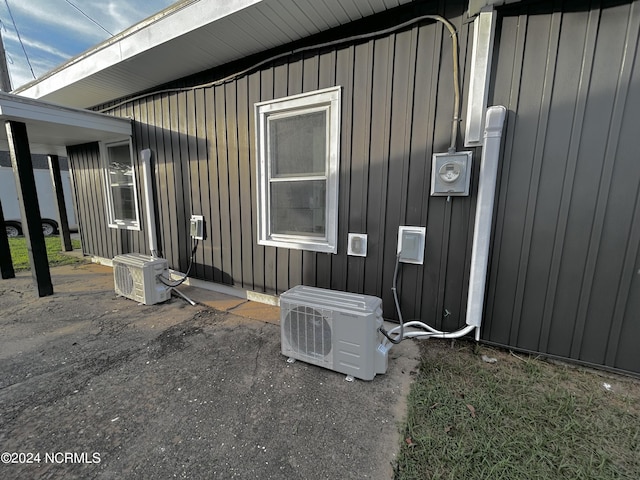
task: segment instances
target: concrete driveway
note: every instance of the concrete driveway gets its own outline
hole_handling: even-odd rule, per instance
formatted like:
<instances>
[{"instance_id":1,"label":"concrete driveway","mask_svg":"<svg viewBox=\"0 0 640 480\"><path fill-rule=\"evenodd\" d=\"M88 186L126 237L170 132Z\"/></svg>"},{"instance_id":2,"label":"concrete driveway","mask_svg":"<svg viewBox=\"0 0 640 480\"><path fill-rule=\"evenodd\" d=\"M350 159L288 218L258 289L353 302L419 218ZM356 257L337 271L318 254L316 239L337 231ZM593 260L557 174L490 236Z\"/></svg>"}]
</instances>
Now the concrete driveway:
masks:
<instances>
[{"instance_id":1,"label":"concrete driveway","mask_svg":"<svg viewBox=\"0 0 640 480\"><path fill-rule=\"evenodd\" d=\"M344 375L299 362L289 364L281 354L277 309L190 287L181 289L199 303L195 308L177 297L162 305L145 306L114 295L111 268L93 265L52 268L55 296L37 299L27 271L12 280L0 280L0 426L1 478L91 479L162 478L219 479L390 479L401 436L400 431L407 394L418 360L418 346L408 341L390 350L389 371L370 382L346 382Z\"/></svg>"}]
</instances>

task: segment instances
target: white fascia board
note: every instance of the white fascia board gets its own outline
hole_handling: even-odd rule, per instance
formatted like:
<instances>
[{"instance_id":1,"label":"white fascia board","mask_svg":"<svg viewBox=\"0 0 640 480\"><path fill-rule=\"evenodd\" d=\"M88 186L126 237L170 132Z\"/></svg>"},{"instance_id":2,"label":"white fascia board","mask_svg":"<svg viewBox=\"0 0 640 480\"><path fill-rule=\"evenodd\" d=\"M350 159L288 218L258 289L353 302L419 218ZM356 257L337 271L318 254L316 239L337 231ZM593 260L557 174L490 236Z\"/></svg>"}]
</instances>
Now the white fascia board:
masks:
<instances>
[{"instance_id":1,"label":"white fascia board","mask_svg":"<svg viewBox=\"0 0 640 480\"><path fill-rule=\"evenodd\" d=\"M11 94L0 93L0 120L10 120L26 124L31 153L36 153L66 155L66 145L113 139L129 138L133 132L130 119L111 116L91 111L65 107L38 100L30 99ZM8 149L7 136L0 130L0 149Z\"/></svg>"},{"instance_id":2,"label":"white fascia board","mask_svg":"<svg viewBox=\"0 0 640 480\"><path fill-rule=\"evenodd\" d=\"M90 50L60 67L44 77L16 90L22 96L33 98L40 98L118 63L132 58L159 45L221 19L265 0L232 0L218 1L196 0L167 13L163 12L127 30Z\"/></svg>"},{"instance_id":3,"label":"white fascia board","mask_svg":"<svg viewBox=\"0 0 640 480\"><path fill-rule=\"evenodd\" d=\"M131 127L129 119L119 119L125 122L111 122L85 114L71 114L68 112L15 107L0 107L0 117L5 119L23 122L35 121L60 125L90 129L116 134L127 135L131 135Z\"/></svg>"},{"instance_id":4,"label":"white fascia board","mask_svg":"<svg viewBox=\"0 0 640 480\"><path fill-rule=\"evenodd\" d=\"M104 46L96 51L87 52L87 55L63 65L49 74L45 74L45 76L32 82L25 87L14 90L14 93L30 98L37 99L45 96L79 80L87 77L121 61L120 46L119 42L114 44Z\"/></svg>"},{"instance_id":5,"label":"white fascia board","mask_svg":"<svg viewBox=\"0 0 640 480\"><path fill-rule=\"evenodd\" d=\"M53 155L57 155L61 157L66 157L68 154L65 146L39 144L29 143L29 149L31 154ZM11 151L7 140L0 138L0 150L5 151Z\"/></svg>"},{"instance_id":6,"label":"white fascia board","mask_svg":"<svg viewBox=\"0 0 640 480\"><path fill-rule=\"evenodd\" d=\"M121 49L122 60L131 58L136 55L159 45L222 19L251 6L260 3L265 0L228 0L222 1L198 0L159 21L152 23L147 26L142 26L136 32L119 42Z\"/></svg>"},{"instance_id":7,"label":"white fascia board","mask_svg":"<svg viewBox=\"0 0 640 480\"><path fill-rule=\"evenodd\" d=\"M90 111L85 111L46 103L13 98L2 94L0 98L0 118L24 122L34 121L96 130L113 134L127 136L131 135L132 129L130 120Z\"/></svg>"}]
</instances>

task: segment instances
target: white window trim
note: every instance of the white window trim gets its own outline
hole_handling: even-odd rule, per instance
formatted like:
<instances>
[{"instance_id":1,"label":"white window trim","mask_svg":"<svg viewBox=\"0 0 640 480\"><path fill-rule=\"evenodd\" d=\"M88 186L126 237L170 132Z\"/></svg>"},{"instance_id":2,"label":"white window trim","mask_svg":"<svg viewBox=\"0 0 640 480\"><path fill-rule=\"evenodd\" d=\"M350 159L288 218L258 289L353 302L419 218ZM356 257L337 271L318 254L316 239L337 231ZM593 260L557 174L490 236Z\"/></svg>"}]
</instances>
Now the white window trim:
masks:
<instances>
[{"instance_id":1,"label":"white window trim","mask_svg":"<svg viewBox=\"0 0 640 480\"><path fill-rule=\"evenodd\" d=\"M338 194L341 104L341 86L329 88L268 101L255 103L256 145L258 154L257 169L257 224L258 244L294 249L337 254L338 214ZM325 220L326 224L324 237L298 235L274 234L270 232L270 203L269 194L270 172L267 137L267 117L272 116L283 117L289 115L311 112L325 109L328 113L328 127L327 145L328 165L326 166L325 177L314 176L313 179L326 178L327 183Z\"/></svg>"},{"instance_id":2,"label":"white window trim","mask_svg":"<svg viewBox=\"0 0 640 480\"><path fill-rule=\"evenodd\" d=\"M111 228L133 230L140 231L140 223L139 204L138 200L136 175L131 138L121 140L106 142L100 142L99 146L102 163L103 176L105 188L105 198L107 209L108 225ZM109 164L108 147L123 145L125 144L129 146L130 157L132 166L132 172L134 189L134 205L136 220L121 220L116 218L115 214L110 182L109 175Z\"/></svg>"}]
</instances>

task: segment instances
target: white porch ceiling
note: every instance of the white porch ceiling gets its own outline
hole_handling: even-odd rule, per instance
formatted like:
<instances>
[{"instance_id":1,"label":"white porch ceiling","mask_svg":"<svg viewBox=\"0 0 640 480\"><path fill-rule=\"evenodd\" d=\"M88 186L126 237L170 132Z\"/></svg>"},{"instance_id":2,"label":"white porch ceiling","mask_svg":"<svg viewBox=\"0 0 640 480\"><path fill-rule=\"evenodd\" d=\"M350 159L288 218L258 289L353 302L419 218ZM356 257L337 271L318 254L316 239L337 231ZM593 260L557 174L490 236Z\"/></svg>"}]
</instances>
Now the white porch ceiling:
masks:
<instances>
[{"instance_id":1,"label":"white porch ceiling","mask_svg":"<svg viewBox=\"0 0 640 480\"><path fill-rule=\"evenodd\" d=\"M67 106L87 108L148 89L175 79L199 72L275 47L408 3L414 0L186 0L170 7L89 50L13 92L27 97L41 99Z\"/></svg>"}]
</instances>

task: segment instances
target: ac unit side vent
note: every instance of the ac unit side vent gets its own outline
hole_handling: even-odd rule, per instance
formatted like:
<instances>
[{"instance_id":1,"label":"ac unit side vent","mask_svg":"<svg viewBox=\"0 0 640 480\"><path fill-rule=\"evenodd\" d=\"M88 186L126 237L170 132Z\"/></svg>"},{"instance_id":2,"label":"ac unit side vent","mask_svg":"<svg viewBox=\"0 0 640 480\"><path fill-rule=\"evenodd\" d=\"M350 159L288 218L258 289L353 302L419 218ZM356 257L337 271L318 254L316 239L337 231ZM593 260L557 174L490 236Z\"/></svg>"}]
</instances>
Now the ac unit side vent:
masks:
<instances>
[{"instance_id":1,"label":"ac unit side vent","mask_svg":"<svg viewBox=\"0 0 640 480\"><path fill-rule=\"evenodd\" d=\"M134 253L116 256L113 260L114 284L116 294L120 295L146 305L151 305L169 300L171 293L169 288L160 282L157 277L162 274L168 276L168 265L166 259L160 259Z\"/></svg>"},{"instance_id":2,"label":"ac unit side vent","mask_svg":"<svg viewBox=\"0 0 640 480\"><path fill-rule=\"evenodd\" d=\"M128 296L132 295L134 287L135 281L134 283L133 275L129 267L123 264L119 263L114 265L114 280L116 288L124 296Z\"/></svg>"},{"instance_id":3,"label":"ac unit side vent","mask_svg":"<svg viewBox=\"0 0 640 480\"><path fill-rule=\"evenodd\" d=\"M383 321L382 316L381 299L375 297L304 286L297 286L282 294L280 298L281 316L281 338L283 355L359 378L365 380L372 380L376 374L385 373L387 368L387 352L382 335L377 331Z\"/></svg>"},{"instance_id":4,"label":"ac unit side vent","mask_svg":"<svg viewBox=\"0 0 640 480\"><path fill-rule=\"evenodd\" d=\"M332 316L330 311L325 311L302 305L291 304L291 307L283 319L282 330L288 353L302 360L329 368L332 366L331 351L333 347L332 333Z\"/></svg>"}]
</instances>

